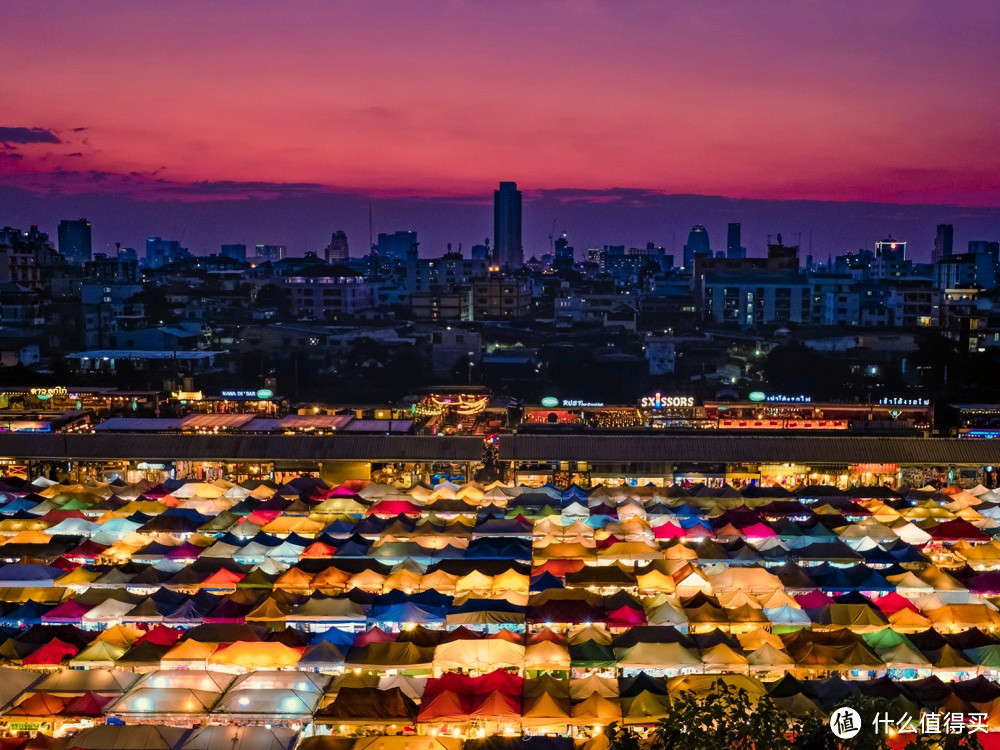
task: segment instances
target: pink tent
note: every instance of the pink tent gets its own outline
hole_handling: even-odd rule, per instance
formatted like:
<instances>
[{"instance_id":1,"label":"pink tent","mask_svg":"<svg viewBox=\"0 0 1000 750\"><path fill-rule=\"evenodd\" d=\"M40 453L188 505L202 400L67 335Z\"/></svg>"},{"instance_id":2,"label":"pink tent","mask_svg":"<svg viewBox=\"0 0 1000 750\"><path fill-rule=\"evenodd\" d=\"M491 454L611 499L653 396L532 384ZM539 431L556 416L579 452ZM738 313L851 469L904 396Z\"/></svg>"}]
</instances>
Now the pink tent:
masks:
<instances>
[{"instance_id":1,"label":"pink tent","mask_svg":"<svg viewBox=\"0 0 1000 750\"><path fill-rule=\"evenodd\" d=\"M816 589L805 594L798 595L794 597L797 603L804 609L818 608L826 605L835 603L833 599L820 590Z\"/></svg>"}]
</instances>

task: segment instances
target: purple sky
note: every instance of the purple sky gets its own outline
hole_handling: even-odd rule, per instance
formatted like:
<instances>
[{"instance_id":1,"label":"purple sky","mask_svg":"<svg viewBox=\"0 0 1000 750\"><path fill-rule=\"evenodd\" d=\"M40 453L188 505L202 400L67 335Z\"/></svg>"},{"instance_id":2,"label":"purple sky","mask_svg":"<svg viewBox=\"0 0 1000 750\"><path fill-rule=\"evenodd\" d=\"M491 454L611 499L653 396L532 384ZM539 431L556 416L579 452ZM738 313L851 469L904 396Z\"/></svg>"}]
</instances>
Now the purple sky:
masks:
<instances>
[{"instance_id":1,"label":"purple sky","mask_svg":"<svg viewBox=\"0 0 1000 750\"><path fill-rule=\"evenodd\" d=\"M608 242L681 244L691 223L704 222L719 247L726 219L743 220L751 250L770 232L812 235L817 254L868 244L889 230L929 247L935 221L955 221L958 241L999 234L995 211L881 209L687 201L660 196L697 194L755 201L854 201L987 207L1000 205L999 14L994 0L970 0L949 8L936 1L751 3L737 0L658 2L651 0L346 1L306 0L284 3L208 0L138 3L121 0L65 0L51 3L16 3L5 9L0 84L0 186L29 192L3 192L0 221L52 223L66 214L92 217L99 245L118 239L134 245L146 234L175 235L196 249L212 249L220 240L286 242L297 252L321 246L329 229L345 227L357 248L367 240L367 196L374 196L377 229L416 228L430 252L451 241L469 244L492 233L485 198L500 179L518 181L529 193L525 214L528 250L544 249L553 221L580 247ZM596 208L590 201L618 187L634 192ZM588 202L565 202L569 191L585 191Z\"/></svg>"}]
</instances>

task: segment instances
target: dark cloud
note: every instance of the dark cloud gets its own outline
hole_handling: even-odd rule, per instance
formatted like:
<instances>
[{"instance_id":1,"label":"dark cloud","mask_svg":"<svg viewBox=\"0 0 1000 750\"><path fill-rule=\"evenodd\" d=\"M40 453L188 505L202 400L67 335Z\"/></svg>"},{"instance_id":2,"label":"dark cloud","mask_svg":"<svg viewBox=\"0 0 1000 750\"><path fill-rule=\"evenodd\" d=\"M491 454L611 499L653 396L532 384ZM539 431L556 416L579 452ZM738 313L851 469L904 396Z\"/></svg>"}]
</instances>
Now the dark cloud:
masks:
<instances>
[{"instance_id":1,"label":"dark cloud","mask_svg":"<svg viewBox=\"0 0 1000 750\"><path fill-rule=\"evenodd\" d=\"M51 131L41 128L13 127L6 127L0 126L0 141L11 143L61 143L61 140Z\"/></svg>"},{"instance_id":2,"label":"dark cloud","mask_svg":"<svg viewBox=\"0 0 1000 750\"><path fill-rule=\"evenodd\" d=\"M82 152L73 152L66 155L69 157L80 157L84 156Z\"/></svg>"},{"instance_id":3,"label":"dark cloud","mask_svg":"<svg viewBox=\"0 0 1000 750\"><path fill-rule=\"evenodd\" d=\"M79 132L83 132L88 130L88 128L84 127L77 127L72 129L72 132L78 133Z\"/></svg>"}]
</instances>

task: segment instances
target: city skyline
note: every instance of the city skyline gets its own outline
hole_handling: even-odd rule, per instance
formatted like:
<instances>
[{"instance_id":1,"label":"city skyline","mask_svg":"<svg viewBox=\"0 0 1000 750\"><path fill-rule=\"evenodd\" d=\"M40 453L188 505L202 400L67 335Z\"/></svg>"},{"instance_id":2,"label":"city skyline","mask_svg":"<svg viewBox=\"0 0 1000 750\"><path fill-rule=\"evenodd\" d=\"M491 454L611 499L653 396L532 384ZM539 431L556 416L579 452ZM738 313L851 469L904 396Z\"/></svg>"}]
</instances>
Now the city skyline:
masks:
<instances>
[{"instance_id":1,"label":"city skyline","mask_svg":"<svg viewBox=\"0 0 1000 750\"><path fill-rule=\"evenodd\" d=\"M197 256L220 252L222 244L285 244L291 257L315 251L322 258L332 231L346 231L352 257L363 255L368 242L370 210L373 242L378 233L413 230L419 234L421 257L436 257L446 252L448 243L468 256L472 245L495 239L492 189L481 194L439 199L413 198L372 198L360 193L336 192L316 186L274 187L253 198L234 198L225 190L213 198L141 200L116 192L67 195L39 194L0 185L0 205L4 206L3 224L25 227L35 224L55 237L60 220L86 217L93 225L93 253L114 253L116 241L140 251L147 237L158 236L179 241ZM728 223L742 223L742 243L750 257L764 256L767 239L781 233L788 242L801 243L803 257L811 252L816 260L862 248L873 249L875 242L890 235L908 241L910 258L930 262L938 223L954 224L954 252L963 252L969 241L1000 237L1000 208L935 205L901 205L848 202L734 200L717 196L665 195L626 189L600 191L555 190L543 191L518 183L524 194L523 227L524 260L548 251L552 239L566 231L580 258L587 248L614 245L643 248L650 241L674 253L679 265L688 233L696 223L707 227L713 251L726 251Z\"/></svg>"}]
</instances>

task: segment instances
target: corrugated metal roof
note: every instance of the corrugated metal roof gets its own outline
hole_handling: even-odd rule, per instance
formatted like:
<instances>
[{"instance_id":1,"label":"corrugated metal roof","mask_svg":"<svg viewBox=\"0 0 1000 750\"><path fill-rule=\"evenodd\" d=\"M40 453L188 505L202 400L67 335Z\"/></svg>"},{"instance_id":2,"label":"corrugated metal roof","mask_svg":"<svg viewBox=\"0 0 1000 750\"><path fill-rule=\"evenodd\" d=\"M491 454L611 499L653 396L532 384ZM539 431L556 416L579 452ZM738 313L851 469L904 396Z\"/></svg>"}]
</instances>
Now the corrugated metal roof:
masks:
<instances>
[{"instance_id":1,"label":"corrugated metal roof","mask_svg":"<svg viewBox=\"0 0 1000 750\"><path fill-rule=\"evenodd\" d=\"M255 415L239 413L231 414L222 414L211 413L207 414L193 414L183 419L180 426L184 429L234 429L246 424L254 419Z\"/></svg>"},{"instance_id":2,"label":"corrugated metal roof","mask_svg":"<svg viewBox=\"0 0 1000 750\"><path fill-rule=\"evenodd\" d=\"M561 435L530 435L500 436L500 456L505 459L546 459L627 462L823 463L827 464L888 463L931 465L939 463L997 464L1000 460L1000 445L991 442L937 438L837 436L698 435L631 436Z\"/></svg>"},{"instance_id":3,"label":"corrugated metal roof","mask_svg":"<svg viewBox=\"0 0 1000 750\"><path fill-rule=\"evenodd\" d=\"M177 433L101 433L88 435L74 434L0 434L0 456L25 459L68 459L91 460L119 459L154 460L230 460L241 461L286 460L298 461L355 460L361 461L382 460L416 461L427 460L459 461L478 460L482 452L482 439L474 437L443 438L424 436L372 434L351 434L320 436L306 435L204 435ZM27 439L39 437L46 440Z\"/></svg>"},{"instance_id":4,"label":"corrugated metal roof","mask_svg":"<svg viewBox=\"0 0 1000 750\"><path fill-rule=\"evenodd\" d=\"M94 426L94 430L105 432L140 432L179 429L182 419L146 418L138 417L134 418L124 417L122 418L111 418Z\"/></svg>"},{"instance_id":5,"label":"corrugated metal roof","mask_svg":"<svg viewBox=\"0 0 1000 750\"><path fill-rule=\"evenodd\" d=\"M708 436L699 434L662 436L504 435L499 438L501 460L561 460L622 463L645 462L795 463L843 465L858 463L893 463L929 466L945 464L1000 465L1000 442L974 440L836 436L810 437L745 436ZM176 433L103 433L93 434L0 434L0 457L36 459L238 460L242 461L279 460L322 461L326 460L475 461L482 457L483 438L372 434L300 435L199 435Z\"/></svg>"}]
</instances>

